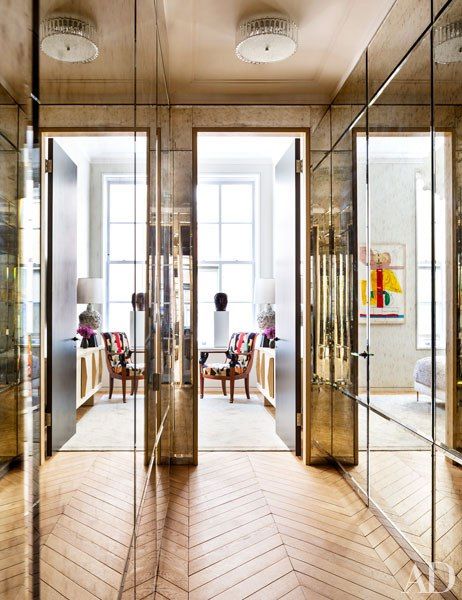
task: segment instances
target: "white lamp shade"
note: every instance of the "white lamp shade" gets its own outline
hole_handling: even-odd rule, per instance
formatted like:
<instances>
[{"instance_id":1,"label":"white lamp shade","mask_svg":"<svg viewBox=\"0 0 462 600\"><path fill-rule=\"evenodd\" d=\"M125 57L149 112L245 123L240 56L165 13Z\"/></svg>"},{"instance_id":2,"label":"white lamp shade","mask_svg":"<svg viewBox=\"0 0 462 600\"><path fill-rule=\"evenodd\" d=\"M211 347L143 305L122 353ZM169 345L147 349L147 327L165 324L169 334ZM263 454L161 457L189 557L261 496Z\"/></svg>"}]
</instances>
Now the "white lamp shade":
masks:
<instances>
[{"instance_id":1,"label":"white lamp shade","mask_svg":"<svg viewBox=\"0 0 462 600\"><path fill-rule=\"evenodd\" d=\"M103 278L79 278L77 284L77 304L83 304L92 303L99 304L103 302Z\"/></svg>"},{"instance_id":2,"label":"white lamp shade","mask_svg":"<svg viewBox=\"0 0 462 600\"><path fill-rule=\"evenodd\" d=\"M254 299L255 304L274 304L275 300L275 280L270 278L263 278L255 280Z\"/></svg>"}]
</instances>

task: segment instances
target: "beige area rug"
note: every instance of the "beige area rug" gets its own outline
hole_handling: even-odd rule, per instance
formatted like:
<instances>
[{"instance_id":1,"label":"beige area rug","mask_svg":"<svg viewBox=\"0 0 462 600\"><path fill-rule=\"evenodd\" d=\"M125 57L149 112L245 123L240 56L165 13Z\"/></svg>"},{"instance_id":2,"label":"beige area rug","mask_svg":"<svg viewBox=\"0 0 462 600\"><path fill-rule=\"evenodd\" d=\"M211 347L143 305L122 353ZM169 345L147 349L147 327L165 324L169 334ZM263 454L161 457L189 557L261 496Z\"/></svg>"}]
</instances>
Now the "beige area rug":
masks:
<instances>
[{"instance_id":1,"label":"beige area rug","mask_svg":"<svg viewBox=\"0 0 462 600\"><path fill-rule=\"evenodd\" d=\"M262 451L289 450L275 432L275 422L271 407L264 407L263 399L251 394L250 401L243 395L237 395L233 404L229 403L229 398L218 395L206 394L204 398L199 400L199 450L206 451L258 450Z\"/></svg>"},{"instance_id":2,"label":"beige area rug","mask_svg":"<svg viewBox=\"0 0 462 600\"><path fill-rule=\"evenodd\" d=\"M94 406L82 406L77 411L77 432L62 448L63 451L114 450L134 450L134 443L135 406L133 397L127 395L127 403L123 403L121 394L114 394L111 401L106 393L97 397ZM144 444L144 395L138 395L136 400L137 426L137 450L143 450Z\"/></svg>"}]
</instances>

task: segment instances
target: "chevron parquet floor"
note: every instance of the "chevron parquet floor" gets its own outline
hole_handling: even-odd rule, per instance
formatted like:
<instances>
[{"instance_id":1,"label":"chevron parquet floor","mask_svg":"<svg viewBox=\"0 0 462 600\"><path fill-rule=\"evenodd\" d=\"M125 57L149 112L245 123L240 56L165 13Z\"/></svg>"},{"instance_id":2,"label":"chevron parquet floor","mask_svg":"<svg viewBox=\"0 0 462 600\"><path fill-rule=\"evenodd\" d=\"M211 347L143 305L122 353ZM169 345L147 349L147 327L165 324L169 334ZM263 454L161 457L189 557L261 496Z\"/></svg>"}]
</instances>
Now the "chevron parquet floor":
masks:
<instances>
[{"instance_id":1,"label":"chevron parquet floor","mask_svg":"<svg viewBox=\"0 0 462 600\"><path fill-rule=\"evenodd\" d=\"M432 502L431 485L431 451L396 450L371 451L370 465L371 471L371 495L392 521L396 523L419 553L430 561L431 553ZM451 565L455 570L456 582L452 589L457 598L462 598L462 468L446 458L441 452L436 455L436 512L435 516L436 532L435 552L437 561ZM364 484L366 473L366 460L360 460L360 465L349 470L359 482Z\"/></svg>"},{"instance_id":2,"label":"chevron parquet floor","mask_svg":"<svg viewBox=\"0 0 462 600\"><path fill-rule=\"evenodd\" d=\"M129 452L59 452L41 468L41 497L40 516L41 538L40 568L41 582L40 597L46 600L116 600L122 580L122 575L128 555L134 522L134 454ZM137 453L137 484L141 487L144 480L143 453Z\"/></svg>"},{"instance_id":3,"label":"chevron parquet floor","mask_svg":"<svg viewBox=\"0 0 462 600\"><path fill-rule=\"evenodd\" d=\"M156 596L157 600L202 600L211 599L230 600L323 599L344 600L350 598L372 600L439 597L438 594L422 594L417 584L407 587L413 564L375 517L354 493L343 478L333 468L305 467L288 452L202 453L198 467L177 467L172 470L170 501L162 547Z\"/></svg>"}]
</instances>

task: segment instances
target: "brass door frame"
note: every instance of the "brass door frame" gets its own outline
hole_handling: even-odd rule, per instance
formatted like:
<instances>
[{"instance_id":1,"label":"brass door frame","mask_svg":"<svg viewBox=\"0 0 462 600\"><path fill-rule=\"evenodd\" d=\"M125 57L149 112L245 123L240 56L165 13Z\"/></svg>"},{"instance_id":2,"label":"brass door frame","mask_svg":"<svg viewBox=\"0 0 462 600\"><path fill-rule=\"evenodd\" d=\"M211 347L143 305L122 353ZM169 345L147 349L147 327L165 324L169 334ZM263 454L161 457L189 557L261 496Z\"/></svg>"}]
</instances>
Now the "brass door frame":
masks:
<instances>
[{"instance_id":1,"label":"brass door frame","mask_svg":"<svg viewBox=\"0 0 462 600\"><path fill-rule=\"evenodd\" d=\"M248 134L271 135L290 135L301 138L303 146L302 153L304 181L302 188L304 196L300 212L304 235L300 239L304 269L303 285L301 289L302 305L302 321L303 331L302 342L304 361L301 377L302 395L302 431L301 435L302 449L302 459L305 464L310 464L311 433L310 420L311 343L310 264L310 148L310 128L293 126L295 127L192 127L192 164L193 168L192 179L192 217L191 221L192 231L193 281L191 320L193 334L192 363L193 421L193 464L198 465L198 394L199 390L198 383L197 306L197 277L198 273L197 256L197 197L198 171L198 138L201 133L234 134L244 136ZM301 347L297 352L301 360Z\"/></svg>"}]
</instances>

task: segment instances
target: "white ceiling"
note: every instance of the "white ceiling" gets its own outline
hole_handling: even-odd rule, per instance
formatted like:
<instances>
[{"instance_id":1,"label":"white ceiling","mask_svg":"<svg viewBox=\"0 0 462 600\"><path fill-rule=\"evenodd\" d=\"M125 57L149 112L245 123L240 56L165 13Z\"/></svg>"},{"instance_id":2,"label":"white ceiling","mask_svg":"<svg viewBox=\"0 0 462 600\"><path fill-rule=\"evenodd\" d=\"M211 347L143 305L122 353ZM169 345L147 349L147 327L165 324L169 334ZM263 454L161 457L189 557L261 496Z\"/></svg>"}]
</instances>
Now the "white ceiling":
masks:
<instances>
[{"instance_id":1,"label":"white ceiling","mask_svg":"<svg viewBox=\"0 0 462 600\"><path fill-rule=\"evenodd\" d=\"M77 154L90 163L133 163L135 147L134 137L130 135L119 136L115 135L105 136L61 136L57 138L59 143L71 156ZM146 158L146 136L138 135L136 143L136 150L137 162L143 162Z\"/></svg>"},{"instance_id":2,"label":"white ceiling","mask_svg":"<svg viewBox=\"0 0 462 600\"><path fill-rule=\"evenodd\" d=\"M198 138L198 155L199 163L222 162L259 163L271 163L275 164L289 146L294 137L284 136L270 136L228 135L214 135L200 134Z\"/></svg>"},{"instance_id":3,"label":"white ceiling","mask_svg":"<svg viewBox=\"0 0 462 600\"><path fill-rule=\"evenodd\" d=\"M312 103L329 101L345 77L349 73L395 0L164 0L167 24L169 69L172 101L176 103L258 102L263 103ZM244 16L275 11L288 13L299 25L299 48L295 55L282 62L262 65L245 64L235 56L235 38L237 25Z\"/></svg>"}]
</instances>

